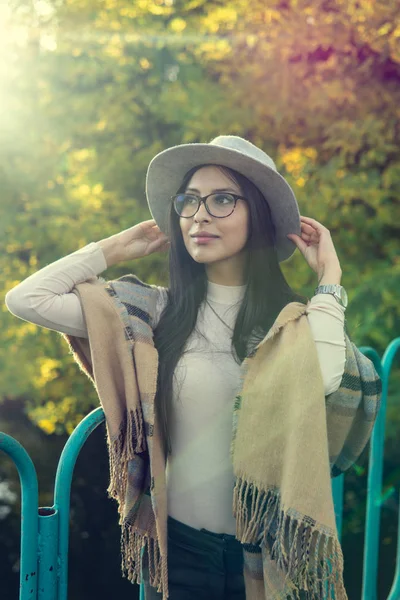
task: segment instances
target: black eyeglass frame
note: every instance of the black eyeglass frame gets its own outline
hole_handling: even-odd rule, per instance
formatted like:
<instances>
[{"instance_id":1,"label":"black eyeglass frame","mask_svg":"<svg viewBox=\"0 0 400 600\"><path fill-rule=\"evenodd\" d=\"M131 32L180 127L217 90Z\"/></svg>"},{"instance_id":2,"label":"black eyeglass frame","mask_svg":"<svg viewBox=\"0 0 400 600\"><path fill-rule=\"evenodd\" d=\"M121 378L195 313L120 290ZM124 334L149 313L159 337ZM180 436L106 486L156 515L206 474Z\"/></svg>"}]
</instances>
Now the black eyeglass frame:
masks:
<instances>
[{"instance_id":1,"label":"black eyeglass frame","mask_svg":"<svg viewBox=\"0 0 400 600\"><path fill-rule=\"evenodd\" d=\"M180 192L182 193L171 196L171 200L173 201L174 208L179 217L184 218L193 218L200 208L202 201L207 211L212 217L217 218L225 218L231 215L234 211L236 207L237 202L240 198L246 201L248 200L242 196L229 192L213 192L203 197L198 196L195 194ZM232 211L228 215L220 216L214 215L209 209L207 203L207 199L211 196L220 194L225 194L233 197L235 202ZM180 195L185 195L195 197L198 201L198 206L196 210L193 215L186 217L182 216L178 211L175 204L175 199Z\"/></svg>"}]
</instances>

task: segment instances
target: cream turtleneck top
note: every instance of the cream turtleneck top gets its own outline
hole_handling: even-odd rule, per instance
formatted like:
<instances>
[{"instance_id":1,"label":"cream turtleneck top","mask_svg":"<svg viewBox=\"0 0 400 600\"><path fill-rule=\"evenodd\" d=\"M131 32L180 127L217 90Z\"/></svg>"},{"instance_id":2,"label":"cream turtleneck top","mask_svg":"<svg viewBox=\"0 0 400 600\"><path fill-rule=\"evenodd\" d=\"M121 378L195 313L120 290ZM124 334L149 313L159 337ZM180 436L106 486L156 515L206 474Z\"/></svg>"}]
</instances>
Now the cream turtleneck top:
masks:
<instances>
[{"instance_id":1,"label":"cream turtleneck top","mask_svg":"<svg viewBox=\"0 0 400 600\"><path fill-rule=\"evenodd\" d=\"M231 355L231 331L218 318L206 302L199 309L196 327L187 342L174 374L171 425L172 454L168 458L166 475L168 499L168 513L174 518L197 529L205 528L220 533L236 534L235 519L232 513L233 471L229 453L232 429L233 400L238 392L240 384L240 367ZM38 271L10 290L6 296L6 306L17 317L50 329L81 337L88 337L79 299L72 291L75 285L103 272L107 266L101 246L94 242ZM326 395L337 390L343 374L345 361L344 310L331 294L318 294L311 299L307 315L316 345ZM207 299L211 306L232 329L245 291L245 286L224 286L208 281ZM159 293L156 316L151 326L155 327L166 301L166 288L153 286ZM268 414L265 414L266 432L268 431Z\"/></svg>"}]
</instances>

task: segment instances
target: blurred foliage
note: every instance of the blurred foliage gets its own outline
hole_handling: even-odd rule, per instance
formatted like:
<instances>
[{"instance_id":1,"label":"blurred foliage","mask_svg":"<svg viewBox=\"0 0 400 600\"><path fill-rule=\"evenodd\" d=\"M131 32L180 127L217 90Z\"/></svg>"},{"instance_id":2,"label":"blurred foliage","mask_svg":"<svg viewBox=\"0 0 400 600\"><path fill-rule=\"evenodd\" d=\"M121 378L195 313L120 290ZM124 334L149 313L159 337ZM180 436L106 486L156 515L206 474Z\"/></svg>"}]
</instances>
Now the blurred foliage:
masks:
<instances>
[{"instance_id":1,"label":"blurred foliage","mask_svg":"<svg viewBox=\"0 0 400 600\"><path fill-rule=\"evenodd\" d=\"M330 229L342 266L349 302L346 315L352 339L358 345L373 345L381 355L390 341L400 333L400 199L400 120L400 8L396 1L339 0L293 1L235 0L226 5L214 0L142 0L131 4L121 0L78 0L37 2L12 0L14 32L26 35L10 37L0 72L4 91L1 101L0 186L1 190L0 239L1 295L40 268L86 244L109 236L149 217L144 188L147 165L156 152L178 143L207 141L222 133L242 135L270 152L297 195L301 213L313 217ZM1 302L0 390L4 398L25 397L29 417L47 433L69 432L98 401L87 379L80 377L60 335L15 319ZM166 255L152 255L132 265L118 265L106 271L109 279L132 270L147 282L167 285ZM311 296L317 280L299 252L281 266L289 282L295 290ZM393 410L395 425L399 424L398 410ZM398 405L399 393L390 400ZM391 422L390 435L398 430Z\"/></svg>"}]
</instances>

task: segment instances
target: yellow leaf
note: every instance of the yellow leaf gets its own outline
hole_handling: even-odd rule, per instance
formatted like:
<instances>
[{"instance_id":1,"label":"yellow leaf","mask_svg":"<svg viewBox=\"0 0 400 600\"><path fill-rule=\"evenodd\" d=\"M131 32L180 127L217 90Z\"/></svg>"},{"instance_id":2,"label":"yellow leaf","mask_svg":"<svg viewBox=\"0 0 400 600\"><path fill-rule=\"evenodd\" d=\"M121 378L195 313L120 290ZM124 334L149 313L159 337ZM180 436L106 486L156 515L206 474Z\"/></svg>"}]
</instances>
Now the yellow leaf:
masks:
<instances>
[{"instance_id":1,"label":"yellow leaf","mask_svg":"<svg viewBox=\"0 0 400 600\"><path fill-rule=\"evenodd\" d=\"M96 195L100 194L103 190L103 185L99 183L92 188L92 193Z\"/></svg>"},{"instance_id":2,"label":"yellow leaf","mask_svg":"<svg viewBox=\"0 0 400 600\"><path fill-rule=\"evenodd\" d=\"M387 22L379 28L377 32L379 36L383 36L387 35L392 27L392 24L389 22Z\"/></svg>"},{"instance_id":3,"label":"yellow leaf","mask_svg":"<svg viewBox=\"0 0 400 600\"><path fill-rule=\"evenodd\" d=\"M257 40L257 36L253 34L250 34L246 36L246 43L249 48L251 48L256 44Z\"/></svg>"},{"instance_id":4,"label":"yellow leaf","mask_svg":"<svg viewBox=\"0 0 400 600\"><path fill-rule=\"evenodd\" d=\"M38 426L42 428L47 434L51 434L54 433L55 429L55 424L49 420L47 419L42 419L38 421Z\"/></svg>"},{"instance_id":5,"label":"yellow leaf","mask_svg":"<svg viewBox=\"0 0 400 600\"><path fill-rule=\"evenodd\" d=\"M100 121L96 124L96 130L100 131L104 130L107 124L108 123L104 120Z\"/></svg>"},{"instance_id":6,"label":"yellow leaf","mask_svg":"<svg viewBox=\"0 0 400 600\"><path fill-rule=\"evenodd\" d=\"M143 57L142 57L139 62L140 65L143 70L147 70L151 67L151 63L149 62L147 58Z\"/></svg>"},{"instance_id":7,"label":"yellow leaf","mask_svg":"<svg viewBox=\"0 0 400 600\"><path fill-rule=\"evenodd\" d=\"M83 184L81 185L80 185L77 191L78 195L83 196L87 196L90 192L90 188L87 184Z\"/></svg>"},{"instance_id":8,"label":"yellow leaf","mask_svg":"<svg viewBox=\"0 0 400 600\"><path fill-rule=\"evenodd\" d=\"M180 33L185 29L187 25L185 21L181 18L178 17L174 19L169 23L169 27L173 32L177 33Z\"/></svg>"},{"instance_id":9,"label":"yellow leaf","mask_svg":"<svg viewBox=\"0 0 400 600\"><path fill-rule=\"evenodd\" d=\"M83 162L88 159L91 153L90 149L84 148L74 153L74 158L80 162Z\"/></svg>"}]
</instances>

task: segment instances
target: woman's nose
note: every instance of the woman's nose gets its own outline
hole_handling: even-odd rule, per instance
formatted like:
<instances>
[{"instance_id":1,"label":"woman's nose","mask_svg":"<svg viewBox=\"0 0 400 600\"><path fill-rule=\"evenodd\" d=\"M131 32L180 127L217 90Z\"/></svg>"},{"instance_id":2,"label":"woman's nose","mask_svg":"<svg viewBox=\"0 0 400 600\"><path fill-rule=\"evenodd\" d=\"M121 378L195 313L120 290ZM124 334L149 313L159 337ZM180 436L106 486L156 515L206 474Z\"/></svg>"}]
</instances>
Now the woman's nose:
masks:
<instances>
[{"instance_id":1,"label":"woman's nose","mask_svg":"<svg viewBox=\"0 0 400 600\"><path fill-rule=\"evenodd\" d=\"M204 218L210 219L210 216L205 206L205 205L204 201L201 201L200 204L199 208L197 212L194 216L194 219L197 220L204 220Z\"/></svg>"}]
</instances>

